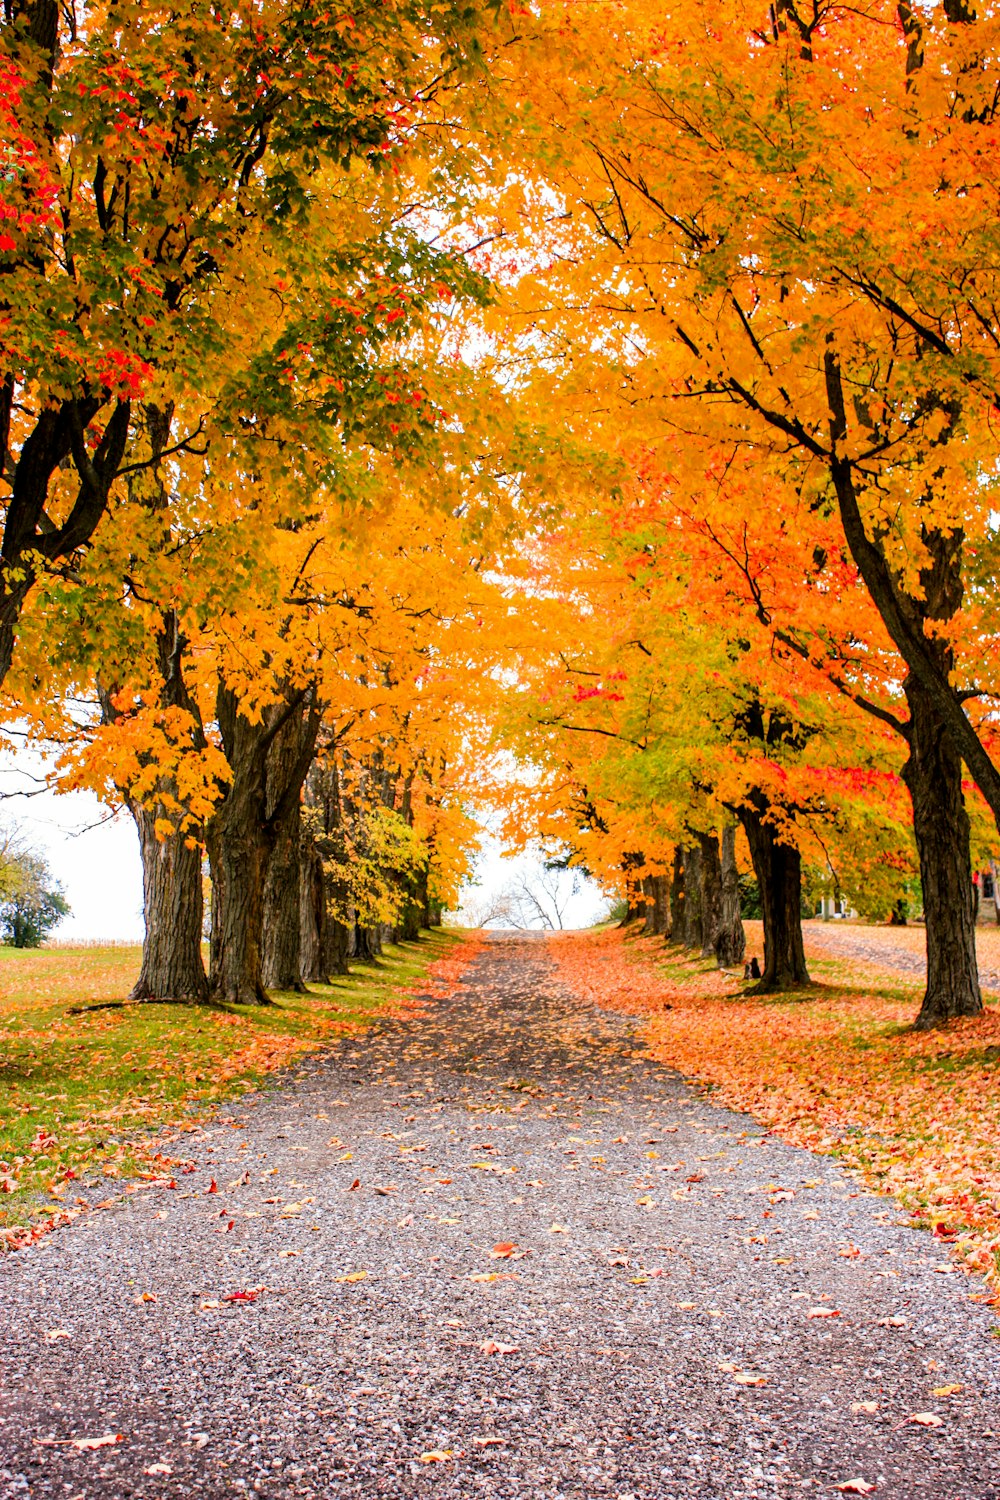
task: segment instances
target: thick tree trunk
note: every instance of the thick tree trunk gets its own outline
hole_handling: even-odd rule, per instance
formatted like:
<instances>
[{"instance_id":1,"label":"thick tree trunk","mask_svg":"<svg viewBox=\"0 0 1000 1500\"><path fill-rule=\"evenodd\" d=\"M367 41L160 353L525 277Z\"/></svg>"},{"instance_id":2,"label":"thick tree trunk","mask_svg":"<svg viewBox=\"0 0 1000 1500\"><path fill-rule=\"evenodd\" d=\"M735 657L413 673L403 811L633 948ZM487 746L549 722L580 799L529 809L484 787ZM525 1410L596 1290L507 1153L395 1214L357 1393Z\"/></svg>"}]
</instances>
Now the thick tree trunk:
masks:
<instances>
[{"instance_id":1,"label":"thick tree trunk","mask_svg":"<svg viewBox=\"0 0 1000 1500\"><path fill-rule=\"evenodd\" d=\"M129 996L135 1000L202 1001L208 996L208 984L201 953L203 917L202 854L200 846L189 847L185 838L177 833L158 840L155 830L157 810L132 803L129 807L138 831L143 870L143 897L145 932L140 974Z\"/></svg>"},{"instance_id":2,"label":"thick tree trunk","mask_svg":"<svg viewBox=\"0 0 1000 1500\"><path fill-rule=\"evenodd\" d=\"M329 984L330 972L325 963L326 907L326 893L322 858L313 840L303 833L300 838L299 908L300 926L300 972L303 982Z\"/></svg>"},{"instance_id":3,"label":"thick tree trunk","mask_svg":"<svg viewBox=\"0 0 1000 1500\"><path fill-rule=\"evenodd\" d=\"M702 880L702 856L699 844L693 844L686 848L684 866L684 924L683 941L686 948L701 951L703 944Z\"/></svg>"},{"instance_id":4,"label":"thick tree trunk","mask_svg":"<svg viewBox=\"0 0 1000 1500\"><path fill-rule=\"evenodd\" d=\"M670 888L670 881L668 876L660 874L647 877L643 883L646 906L645 933L649 935L665 936L669 932L671 923Z\"/></svg>"},{"instance_id":5,"label":"thick tree trunk","mask_svg":"<svg viewBox=\"0 0 1000 1500\"><path fill-rule=\"evenodd\" d=\"M300 873L301 810L297 799L277 825L275 843L268 862L264 902L262 980L266 989L302 992L304 988L302 975Z\"/></svg>"},{"instance_id":6,"label":"thick tree trunk","mask_svg":"<svg viewBox=\"0 0 1000 1500\"><path fill-rule=\"evenodd\" d=\"M314 751L320 715L311 692L294 693L288 702L275 704L258 723L241 714L238 699L225 685L219 684L217 712L231 783L207 826L207 844L212 871L213 905L210 988L215 997L230 1004L267 1004L268 998L263 979L263 930L267 868L281 824L297 801ZM282 744L271 753L280 735Z\"/></svg>"},{"instance_id":7,"label":"thick tree trunk","mask_svg":"<svg viewBox=\"0 0 1000 1500\"><path fill-rule=\"evenodd\" d=\"M805 961L801 922L801 857L796 848L779 840L773 826L766 818L766 805L759 794L752 794L752 803L739 809L739 817L746 834L760 893L764 930L764 967L758 989L763 992L800 988L811 983Z\"/></svg>"},{"instance_id":8,"label":"thick tree trunk","mask_svg":"<svg viewBox=\"0 0 1000 1500\"><path fill-rule=\"evenodd\" d=\"M714 835L698 834L701 859L702 957L715 956L717 938L721 922L722 904L722 873L718 838Z\"/></svg>"},{"instance_id":9,"label":"thick tree trunk","mask_svg":"<svg viewBox=\"0 0 1000 1500\"><path fill-rule=\"evenodd\" d=\"M670 917L670 924L666 935L669 941L679 942L683 941L686 923L685 918L685 847L679 843L674 849L673 864L669 895Z\"/></svg>"},{"instance_id":10,"label":"thick tree trunk","mask_svg":"<svg viewBox=\"0 0 1000 1500\"><path fill-rule=\"evenodd\" d=\"M903 684L910 712L910 753L902 773L911 798L923 893L927 955L927 987L916 1025L925 1030L955 1017L979 1014L983 1008L978 979L970 847L970 825L962 790L962 762L932 700L911 674Z\"/></svg>"},{"instance_id":11,"label":"thick tree trunk","mask_svg":"<svg viewBox=\"0 0 1000 1500\"><path fill-rule=\"evenodd\" d=\"M228 1004L267 1004L269 998L263 984L262 959L262 936L266 871L271 841L266 828L262 778L234 768L234 778L227 796L208 824L207 842L212 878L211 991L216 998Z\"/></svg>"},{"instance_id":12,"label":"thick tree trunk","mask_svg":"<svg viewBox=\"0 0 1000 1500\"><path fill-rule=\"evenodd\" d=\"M726 968L742 964L745 955L746 941L740 911L740 898L735 851L736 837L736 826L726 822L722 831L720 854L721 878L721 909L715 943L715 953L719 968Z\"/></svg>"}]
</instances>

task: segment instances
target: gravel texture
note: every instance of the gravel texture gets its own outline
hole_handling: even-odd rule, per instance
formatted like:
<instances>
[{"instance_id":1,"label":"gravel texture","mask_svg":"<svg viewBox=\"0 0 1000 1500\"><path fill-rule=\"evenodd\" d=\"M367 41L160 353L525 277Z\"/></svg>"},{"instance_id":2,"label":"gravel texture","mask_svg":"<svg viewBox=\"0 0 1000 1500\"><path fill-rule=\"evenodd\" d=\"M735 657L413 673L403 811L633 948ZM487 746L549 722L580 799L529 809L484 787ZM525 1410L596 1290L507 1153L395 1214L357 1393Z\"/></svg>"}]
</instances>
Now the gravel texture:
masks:
<instances>
[{"instance_id":1,"label":"gravel texture","mask_svg":"<svg viewBox=\"0 0 1000 1500\"><path fill-rule=\"evenodd\" d=\"M0 1497L222 1496L615 1497L619 1500L820 1495L860 1478L885 1497L1000 1498L1000 1347L977 1284L949 1266L944 1250L828 1162L766 1136L751 1119L720 1109L642 1052L641 1028L628 1018L579 1006L557 987L542 944L498 938L476 959L467 991L409 1020L388 1022L287 1074L281 1085L165 1149L193 1158L173 1188L140 1193L0 1262L3 1392L0 1408ZM72 1440L122 1434L116 1445L80 1451ZM263 1286L251 1303L222 1298Z\"/></svg>"}]
</instances>

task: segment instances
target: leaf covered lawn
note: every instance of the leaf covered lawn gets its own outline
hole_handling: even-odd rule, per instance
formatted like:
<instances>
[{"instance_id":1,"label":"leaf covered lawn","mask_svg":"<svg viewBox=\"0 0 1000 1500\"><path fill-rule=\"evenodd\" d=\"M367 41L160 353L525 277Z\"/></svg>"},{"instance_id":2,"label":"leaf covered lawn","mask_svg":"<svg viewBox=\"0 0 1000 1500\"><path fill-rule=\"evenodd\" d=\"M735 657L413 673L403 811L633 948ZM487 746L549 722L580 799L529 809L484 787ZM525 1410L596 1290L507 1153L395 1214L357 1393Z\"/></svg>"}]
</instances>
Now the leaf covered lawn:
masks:
<instances>
[{"instance_id":1,"label":"leaf covered lawn","mask_svg":"<svg viewBox=\"0 0 1000 1500\"><path fill-rule=\"evenodd\" d=\"M919 1004L919 985L891 978L872 984L872 970L830 958L809 958L817 987L790 995L758 997L745 994L739 981L654 939L637 938L616 929L550 937L549 948L563 983L583 1000L648 1019L648 1045L654 1058L713 1088L717 1101L749 1112L783 1138L821 1154L834 1154L878 1188L896 1197L912 1216L1000 1290L1000 1006L991 1001L981 1017L954 1022L940 1031L919 1034L910 1029Z\"/></svg>"},{"instance_id":2,"label":"leaf covered lawn","mask_svg":"<svg viewBox=\"0 0 1000 1500\"><path fill-rule=\"evenodd\" d=\"M479 944L476 938L437 929L416 943L387 947L382 958L305 995L282 993L267 1007L166 1005L123 1001L139 969L139 948L58 948L24 951L0 948L0 1245L17 1246L86 1209L74 1185L93 1177L145 1179L168 1176L177 1163L152 1136L162 1125L183 1125L203 1117L213 1106L256 1086L270 1073L387 1013L398 1013L418 1003L408 993L449 994Z\"/></svg>"}]
</instances>

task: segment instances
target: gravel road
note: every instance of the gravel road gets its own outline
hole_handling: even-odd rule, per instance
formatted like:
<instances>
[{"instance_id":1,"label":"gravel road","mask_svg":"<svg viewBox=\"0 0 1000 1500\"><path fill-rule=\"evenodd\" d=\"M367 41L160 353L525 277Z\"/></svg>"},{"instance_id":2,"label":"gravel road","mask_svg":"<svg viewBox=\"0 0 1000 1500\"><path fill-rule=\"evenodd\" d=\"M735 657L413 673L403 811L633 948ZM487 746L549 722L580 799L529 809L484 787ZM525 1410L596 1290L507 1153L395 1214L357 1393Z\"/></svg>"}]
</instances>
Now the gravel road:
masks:
<instances>
[{"instance_id":1,"label":"gravel road","mask_svg":"<svg viewBox=\"0 0 1000 1500\"><path fill-rule=\"evenodd\" d=\"M641 1028L628 1018L576 1005L556 984L542 944L498 938L475 960L466 992L347 1042L165 1150L191 1157L172 1189L144 1191L0 1262L0 1496L87 1500L169 1496L446 1497L643 1500L829 1495L856 1479L897 1500L996 1500L1000 1495L1000 1349L989 1308L969 1299L981 1289L948 1264L944 1250L826 1161L768 1138L750 1119L718 1108L642 1052ZM74 1442L119 1435L122 1440L90 1449Z\"/></svg>"}]
</instances>

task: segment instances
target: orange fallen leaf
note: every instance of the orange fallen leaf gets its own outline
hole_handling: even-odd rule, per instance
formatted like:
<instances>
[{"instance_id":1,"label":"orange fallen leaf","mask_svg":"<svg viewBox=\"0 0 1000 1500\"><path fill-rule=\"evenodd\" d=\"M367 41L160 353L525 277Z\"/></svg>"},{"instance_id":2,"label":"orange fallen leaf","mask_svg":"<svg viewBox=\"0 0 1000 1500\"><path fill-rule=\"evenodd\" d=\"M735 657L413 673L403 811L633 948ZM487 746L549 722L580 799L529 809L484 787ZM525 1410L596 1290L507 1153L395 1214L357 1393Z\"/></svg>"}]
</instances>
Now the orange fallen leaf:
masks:
<instances>
[{"instance_id":1,"label":"orange fallen leaf","mask_svg":"<svg viewBox=\"0 0 1000 1500\"><path fill-rule=\"evenodd\" d=\"M70 1440L69 1446L79 1451L91 1451L116 1445L124 1441L124 1434L110 1433L99 1437L84 1437Z\"/></svg>"},{"instance_id":2,"label":"orange fallen leaf","mask_svg":"<svg viewBox=\"0 0 1000 1500\"><path fill-rule=\"evenodd\" d=\"M481 1352L487 1355L504 1355L519 1352L520 1346L513 1344L506 1344L490 1339L480 1345Z\"/></svg>"},{"instance_id":3,"label":"orange fallen leaf","mask_svg":"<svg viewBox=\"0 0 1000 1500\"><path fill-rule=\"evenodd\" d=\"M335 1277L332 1279L338 1283L357 1283L367 1278L368 1274L367 1270L362 1270Z\"/></svg>"},{"instance_id":4,"label":"orange fallen leaf","mask_svg":"<svg viewBox=\"0 0 1000 1500\"><path fill-rule=\"evenodd\" d=\"M909 1415L906 1419L906 1423L917 1425L927 1428L935 1428L943 1425L943 1419L934 1413L926 1412L922 1412Z\"/></svg>"},{"instance_id":5,"label":"orange fallen leaf","mask_svg":"<svg viewBox=\"0 0 1000 1500\"><path fill-rule=\"evenodd\" d=\"M429 1464L437 1462L448 1462L456 1456L454 1450L431 1450L424 1453L419 1456L419 1462L423 1464Z\"/></svg>"},{"instance_id":6,"label":"orange fallen leaf","mask_svg":"<svg viewBox=\"0 0 1000 1500\"><path fill-rule=\"evenodd\" d=\"M741 1385L758 1387L767 1384L767 1378L762 1375L745 1372L739 1372L734 1375L734 1382Z\"/></svg>"},{"instance_id":7,"label":"orange fallen leaf","mask_svg":"<svg viewBox=\"0 0 1000 1500\"><path fill-rule=\"evenodd\" d=\"M472 1441L475 1446L482 1447L502 1446L506 1440L499 1437L473 1437Z\"/></svg>"},{"instance_id":8,"label":"orange fallen leaf","mask_svg":"<svg viewBox=\"0 0 1000 1500\"><path fill-rule=\"evenodd\" d=\"M892 1315L878 1320L878 1326L884 1327L903 1328L907 1327L907 1320L903 1317L899 1315Z\"/></svg>"},{"instance_id":9,"label":"orange fallen leaf","mask_svg":"<svg viewBox=\"0 0 1000 1500\"><path fill-rule=\"evenodd\" d=\"M848 1494L867 1495L875 1491L876 1485L859 1478L855 1478L833 1486L839 1492Z\"/></svg>"},{"instance_id":10,"label":"orange fallen leaf","mask_svg":"<svg viewBox=\"0 0 1000 1500\"><path fill-rule=\"evenodd\" d=\"M808 1318L813 1319L825 1319L838 1317L841 1315L839 1310L823 1307L815 1307L810 1309L807 1314Z\"/></svg>"},{"instance_id":11,"label":"orange fallen leaf","mask_svg":"<svg viewBox=\"0 0 1000 1500\"><path fill-rule=\"evenodd\" d=\"M52 1343L64 1339L68 1339L72 1336L66 1329L56 1328L45 1331L44 1336L46 1342Z\"/></svg>"},{"instance_id":12,"label":"orange fallen leaf","mask_svg":"<svg viewBox=\"0 0 1000 1500\"><path fill-rule=\"evenodd\" d=\"M961 1392L963 1388L960 1383L950 1383L939 1386L933 1389L931 1393L933 1396L943 1398L952 1396Z\"/></svg>"}]
</instances>

